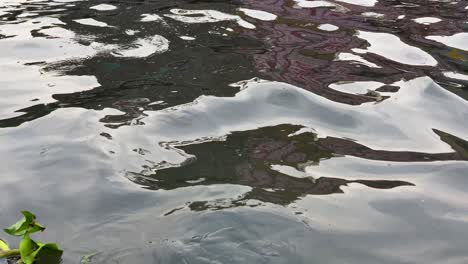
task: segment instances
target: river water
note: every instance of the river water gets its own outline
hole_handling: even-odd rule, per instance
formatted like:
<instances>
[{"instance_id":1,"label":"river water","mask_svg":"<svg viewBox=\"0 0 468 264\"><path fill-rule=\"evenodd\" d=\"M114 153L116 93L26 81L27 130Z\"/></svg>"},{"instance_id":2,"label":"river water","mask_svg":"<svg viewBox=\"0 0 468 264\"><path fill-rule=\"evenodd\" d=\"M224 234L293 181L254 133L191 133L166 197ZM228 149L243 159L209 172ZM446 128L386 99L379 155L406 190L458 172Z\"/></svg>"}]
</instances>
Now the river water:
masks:
<instances>
[{"instance_id":1,"label":"river water","mask_svg":"<svg viewBox=\"0 0 468 264\"><path fill-rule=\"evenodd\" d=\"M18 218L20 210L31 210L48 229L36 238L57 242L64 250L63 263L79 263L82 257L91 254L91 263L423 263L468 263L468 90L468 1L447 0L239 0L235 1L143 0L84 1L64 0L1 0L0 5L0 224L6 226Z\"/></svg>"}]
</instances>

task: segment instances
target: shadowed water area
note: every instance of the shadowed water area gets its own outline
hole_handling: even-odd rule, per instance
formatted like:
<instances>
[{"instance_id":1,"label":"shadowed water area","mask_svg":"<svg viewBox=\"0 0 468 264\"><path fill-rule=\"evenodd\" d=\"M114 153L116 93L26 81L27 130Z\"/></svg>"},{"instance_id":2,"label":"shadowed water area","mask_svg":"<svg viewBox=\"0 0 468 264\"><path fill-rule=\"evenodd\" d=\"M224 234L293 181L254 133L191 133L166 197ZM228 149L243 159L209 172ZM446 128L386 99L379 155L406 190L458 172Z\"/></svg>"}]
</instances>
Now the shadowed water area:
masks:
<instances>
[{"instance_id":1,"label":"shadowed water area","mask_svg":"<svg viewBox=\"0 0 468 264\"><path fill-rule=\"evenodd\" d=\"M80 263L81 257L91 255L89 263L359 263L442 263L459 264L468 262L468 95L468 2L451 0L326 0L152 0L116 1L42 0L1 0L0 9L0 223L3 227L17 220L20 209L35 212L48 231L39 236L46 241L55 241L64 249L63 264Z\"/></svg>"}]
</instances>

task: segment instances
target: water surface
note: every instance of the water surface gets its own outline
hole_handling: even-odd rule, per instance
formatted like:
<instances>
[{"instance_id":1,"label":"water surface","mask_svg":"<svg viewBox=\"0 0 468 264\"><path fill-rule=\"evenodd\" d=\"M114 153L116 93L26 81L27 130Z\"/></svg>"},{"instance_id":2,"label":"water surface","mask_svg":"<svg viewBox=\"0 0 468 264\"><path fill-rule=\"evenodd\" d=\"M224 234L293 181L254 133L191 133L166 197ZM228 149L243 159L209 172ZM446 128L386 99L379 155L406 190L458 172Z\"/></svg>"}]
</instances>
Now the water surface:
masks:
<instances>
[{"instance_id":1,"label":"water surface","mask_svg":"<svg viewBox=\"0 0 468 264\"><path fill-rule=\"evenodd\" d=\"M16 219L20 210L32 210L49 229L40 238L57 242L65 250L64 263L79 263L81 256L94 254L91 263L466 263L468 234L468 177L468 26L466 1L313 0L153 1L3 0L0 4L0 136L1 147L0 222L5 226Z\"/></svg>"}]
</instances>

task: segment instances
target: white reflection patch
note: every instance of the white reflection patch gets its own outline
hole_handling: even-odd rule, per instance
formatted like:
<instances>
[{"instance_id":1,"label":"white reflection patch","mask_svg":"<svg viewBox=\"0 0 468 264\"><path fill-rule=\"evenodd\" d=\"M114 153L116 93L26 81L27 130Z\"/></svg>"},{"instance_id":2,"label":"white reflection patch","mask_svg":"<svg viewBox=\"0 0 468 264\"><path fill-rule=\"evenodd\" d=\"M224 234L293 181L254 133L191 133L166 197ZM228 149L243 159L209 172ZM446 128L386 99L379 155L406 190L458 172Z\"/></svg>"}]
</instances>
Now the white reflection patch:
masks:
<instances>
[{"instance_id":1,"label":"white reflection patch","mask_svg":"<svg viewBox=\"0 0 468 264\"><path fill-rule=\"evenodd\" d=\"M248 22L236 15L227 14L219 11L213 10L194 10L174 9L169 10L173 14L166 14L165 16L180 22L191 24L198 23L212 23L224 21L234 21L242 27L249 29L255 29L255 25Z\"/></svg>"},{"instance_id":2,"label":"white reflection patch","mask_svg":"<svg viewBox=\"0 0 468 264\"><path fill-rule=\"evenodd\" d=\"M365 49L353 49L354 52L359 53L365 53L370 52L384 57L390 60L409 65L430 66L436 66L437 62L430 54L418 48L409 45L401 41L398 37L388 33L378 33L374 32L358 31L358 37L367 41L371 45Z\"/></svg>"}]
</instances>

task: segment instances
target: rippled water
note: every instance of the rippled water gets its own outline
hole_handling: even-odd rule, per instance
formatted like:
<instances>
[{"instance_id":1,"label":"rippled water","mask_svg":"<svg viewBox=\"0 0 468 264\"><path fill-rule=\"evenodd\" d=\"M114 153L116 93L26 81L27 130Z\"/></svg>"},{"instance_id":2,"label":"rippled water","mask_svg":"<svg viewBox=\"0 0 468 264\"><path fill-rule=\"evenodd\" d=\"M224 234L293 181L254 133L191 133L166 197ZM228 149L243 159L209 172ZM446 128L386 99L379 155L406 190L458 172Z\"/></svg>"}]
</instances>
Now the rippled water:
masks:
<instances>
[{"instance_id":1,"label":"rippled water","mask_svg":"<svg viewBox=\"0 0 468 264\"><path fill-rule=\"evenodd\" d=\"M65 249L64 263L79 263L81 256L93 254L93 263L467 263L468 219L468 102L468 1L331 0L148 1L1 0L0 7L0 139L1 150L0 221L4 226L17 219L19 210L32 210L49 229L40 238L57 242Z\"/></svg>"}]
</instances>

